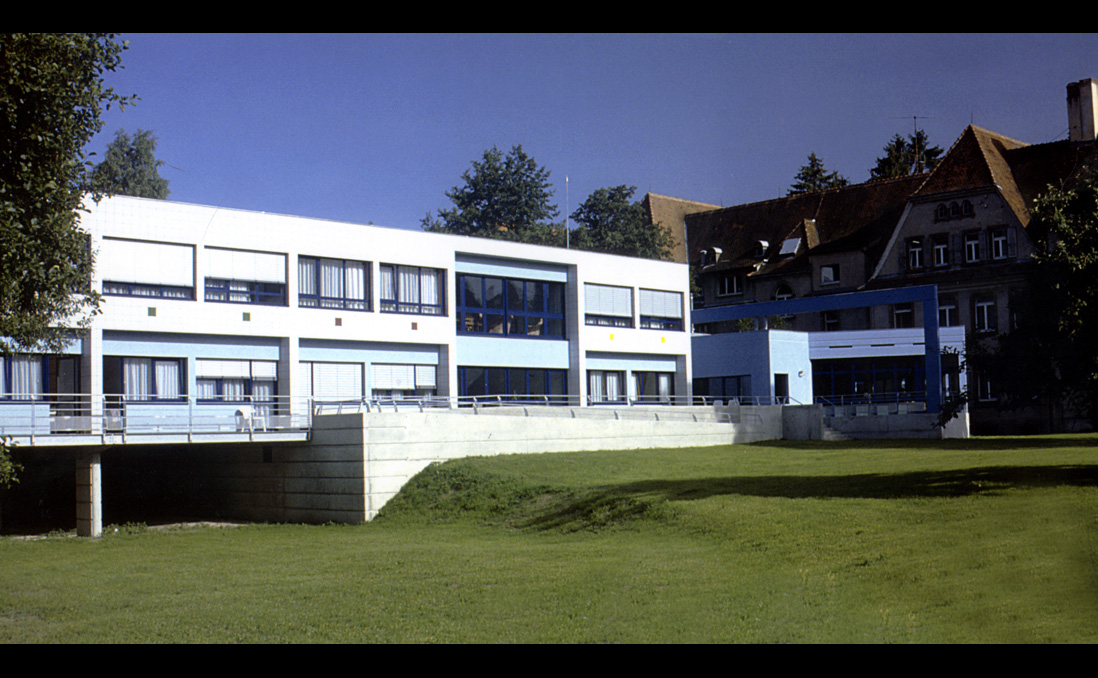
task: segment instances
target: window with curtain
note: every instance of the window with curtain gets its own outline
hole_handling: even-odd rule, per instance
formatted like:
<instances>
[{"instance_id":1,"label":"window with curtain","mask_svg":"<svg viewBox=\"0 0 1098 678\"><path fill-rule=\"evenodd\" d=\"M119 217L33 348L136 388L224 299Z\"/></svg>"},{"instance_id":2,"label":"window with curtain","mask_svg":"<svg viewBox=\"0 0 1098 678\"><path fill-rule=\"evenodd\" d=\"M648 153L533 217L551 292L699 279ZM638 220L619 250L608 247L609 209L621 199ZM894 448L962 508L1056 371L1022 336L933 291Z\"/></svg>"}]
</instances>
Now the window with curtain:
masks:
<instances>
[{"instance_id":1,"label":"window with curtain","mask_svg":"<svg viewBox=\"0 0 1098 678\"><path fill-rule=\"evenodd\" d=\"M445 271L438 269L388 264L381 264L380 269L380 311L388 313L399 313L429 315L445 315L443 276Z\"/></svg>"},{"instance_id":2,"label":"window with curtain","mask_svg":"<svg viewBox=\"0 0 1098 678\"><path fill-rule=\"evenodd\" d=\"M196 396L200 401L215 402L272 402L277 394L277 363L273 361L228 360L214 359L197 359L195 367L196 375Z\"/></svg>"},{"instance_id":3,"label":"window with curtain","mask_svg":"<svg viewBox=\"0 0 1098 678\"><path fill-rule=\"evenodd\" d=\"M624 372L616 371L588 370L588 399L591 403L614 402L623 402L626 396L624 389Z\"/></svg>"},{"instance_id":4,"label":"window with curtain","mask_svg":"<svg viewBox=\"0 0 1098 678\"><path fill-rule=\"evenodd\" d=\"M183 396L183 378L182 359L122 358L122 377L123 393L127 400L177 400Z\"/></svg>"},{"instance_id":5,"label":"window with curtain","mask_svg":"<svg viewBox=\"0 0 1098 678\"><path fill-rule=\"evenodd\" d=\"M310 257L299 257L298 277L299 295L299 306L306 307L343 309L365 311L370 310L369 262Z\"/></svg>"},{"instance_id":6,"label":"window with curtain","mask_svg":"<svg viewBox=\"0 0 1098 678\"><path fill-rule=\"evenodd\" d=\"M205 301L270 305L286 305L286 254L214 248L204 248L207 266L204 293Z\"/></svg>"},{"instance_id":7,"label":"window with curtain","mask_svg":"<svg viewBox=\"0 0 1098 678\"><path fill-rule=\"evenodd\" d=\"M0 396L17 400L40 400L45 390L45 373L42 356L23 355L14 355L7 358L0 357Z\"/></svg>"}]
</instances>

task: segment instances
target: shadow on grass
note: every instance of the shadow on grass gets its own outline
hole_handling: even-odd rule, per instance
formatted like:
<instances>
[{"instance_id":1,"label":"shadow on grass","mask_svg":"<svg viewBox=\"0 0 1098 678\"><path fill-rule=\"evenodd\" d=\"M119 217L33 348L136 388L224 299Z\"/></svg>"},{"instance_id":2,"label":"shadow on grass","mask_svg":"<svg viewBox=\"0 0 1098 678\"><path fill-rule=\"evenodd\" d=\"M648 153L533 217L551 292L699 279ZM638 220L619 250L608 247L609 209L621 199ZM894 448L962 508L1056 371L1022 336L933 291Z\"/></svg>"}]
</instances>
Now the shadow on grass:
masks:
<instances>
[{"instance_id":1,"label":"shadow on grass","mask_svg":"<svg viewBox=\"0 0 1098 678\"><path fill-rule=\"evenodd\" d=\"M528 520L525 526L537 529L580 529L662 514L660 507L671 501L687 501L733 495L780 498L848 499L852 498L875 499L950 498L999 493L1008 489L1065 486L1085 487L1098 486L1098 465L1064 465L1060 466L1004 466L892 474L865 474L841 476L780 476L734 477L673 481L654 480L600 487L582 497Z\"/></svg>"}]
</instances>

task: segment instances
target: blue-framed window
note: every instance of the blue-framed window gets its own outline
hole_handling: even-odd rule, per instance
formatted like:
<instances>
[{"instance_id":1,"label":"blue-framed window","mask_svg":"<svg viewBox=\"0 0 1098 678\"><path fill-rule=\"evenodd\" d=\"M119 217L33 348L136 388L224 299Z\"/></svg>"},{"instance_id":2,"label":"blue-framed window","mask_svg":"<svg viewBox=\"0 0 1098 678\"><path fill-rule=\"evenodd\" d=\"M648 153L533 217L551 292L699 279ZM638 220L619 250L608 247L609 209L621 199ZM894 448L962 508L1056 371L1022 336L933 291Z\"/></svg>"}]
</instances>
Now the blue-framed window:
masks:
<instances>
[{"instance_id":1,"label":"blue-framed window","mask_svg":"<svg viewBox=\"0 0 1098 678\"><path fill-rule=\"evenodd\" d=\"M131 296L156 298L194 300L194 288L190 287L108 281L103 281L103 294L114 296Z\"/></svg>"},{"instance_id":2,"label":"blue-framed window","mask_svg":"<svg viewBox=\"0 0 1098 678\"><path fill-rule=\"evenodd\" d=\"M640 329L681 331L684 327L683 318L683 294L678 292L644 289L640 289L639 294Z\"/></svg>"},{"instance_id":3,"label":"blue-framed window","mask_svg":"<svg viewBox=\"0 0 1098 678\"><path fill-rule=\"evenodd\" d=\"M286 306L286 287L284 283L264 282L224 279L206 277L205 282L205 300L209 302L216 302Z\"/></svg>"},{"instance_id":4,"label":"blue-framed window","mask_svg":"<svg viewBox=\"0 0 1098 678\"><path fill-rule=\"evenodd\" d=\"M505 402L536 402L565 403L567 394L567 370L531 368L519 368L463 366L458 368L459 392L460 396L500 396Z\"/></svg>"},{"instance_id":5,"label":"blue-framed window","mask_svg":"<svg viewBox=\"0 0 1098 678\"><path fill-rule=\"evenodd\" d=\"M832 399L837 403L848 401L856 402L877 401L886 402L901 397L925 399L925 358L921 356L904 356L873 358L812 360L813 392L817 398Z\"/></svg>"},{"instance_id":6,"label":"blue-framed window","mask_svg":"<svg viewBox=\"0 0 1098 678\"><path fill-rule=\"evenodd\" d=\"M507 336L561 339L565 337L564 308L564 283L465 274L457 274L457 304L456 321L458 334L483 334Z\"/></svg>"},{"instance_id":7,"label":"blue-framed window","mask_svg":"<svg viewBox=\"0 0 1098 678\"><path fill-rule=\"evenodd\" d=\"M637 401L656 403L670 403L674 395L674 389L675 373L669 372L633 371L635 397Z\"/></svg>"},{"instance_id":8,"label":"blue-framed window","mask_svg":"<svg viewBox=\"0 0 1098 678\"><path fill-rule=\"evenodd\" d=\"M112 395L121 394L128 401L177 402L186 398L185 358L104 357L104 391Z\"/></svg>"},{"instance_id":9,"label":"blue-framed window","mask_svg":"<svg viewBox=\"0 0 1098 678\"><path fill-rule=\"evenodd\" d=\"M0 356L0 399L7 400L40 400L47 391L48 360L45 356L16 354L9 356Z\"/></svg>"},{"instance_id":10,"label":"blue-framed window","mask_svg":"<svg viewBox=\"0 0 1098 678\"><path fill-rule=\"evenodd\" d=\"M342 309L362 311L370 311L370 266L368 262L302 256L298 258L298 291L299 307Z\"/></svg>"},{"instance_id":11,"label":"blue-framed window","mask_svg":"<svg viewBox=\"0 0 1098 678\"><path fill-rule=\"evenodd\" d=\"M389 264L381 264L379 269L380 275L380 311L386 313L395 313L446 316L445 302L444 271L439 269Z\"/></svg>"}]
</instances>

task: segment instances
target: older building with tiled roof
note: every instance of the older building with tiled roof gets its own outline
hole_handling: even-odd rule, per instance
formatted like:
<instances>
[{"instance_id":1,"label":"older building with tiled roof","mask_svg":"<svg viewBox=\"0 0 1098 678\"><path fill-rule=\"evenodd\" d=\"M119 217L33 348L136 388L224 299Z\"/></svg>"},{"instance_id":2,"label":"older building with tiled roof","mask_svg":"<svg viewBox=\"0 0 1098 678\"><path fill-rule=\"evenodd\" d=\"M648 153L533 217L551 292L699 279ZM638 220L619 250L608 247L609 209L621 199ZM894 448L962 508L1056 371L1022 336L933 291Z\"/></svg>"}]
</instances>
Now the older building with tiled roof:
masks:
<instances>
[{"instance_id":1,"label":"older building with tiled roof","mask_svg":"<svg viewBox=\"0 0 1098 678\"><path fill-rule=\"evenodd\" d=\"M940 327L964 327L967 336L978 339L1006 332L1013 326L1011 297L1024 292L1035 241L1030 229L1032 201L1050 187L1065 185L1098 160L1095 132L1098 127L1098 81L1086 80L1068 86L1070 139L1034 146L970 124L930 173L879 181L685 215L690 261L697 269L695 307L709 307L850 291L933 284L938 286ZM778 318L780 326L803 331L873 330L922 326L921 310L916 303ZM1014 432L1025 425L1021 418L997 413L995 386L979 374L969 374L971 419L974 432ZM732 322L695 328L705 333L735 331ZM850 388L873 389L873 384L854 385Z\"/></svg>"},{"instance_id":2,"label":"older building with tiled roof","mask_svg":"<svg viewBox=\"0 0 1098 678\"><path fill-rule=\"evenodd\" d=\"M642 199L642 206L646 211L652 224L662 224L669 232L675 243L671 253L671 260L681 263L688 263L687 238L684 219L686 215L720 208L720 206L650 193Z\"/></svg>"}]
</instances>

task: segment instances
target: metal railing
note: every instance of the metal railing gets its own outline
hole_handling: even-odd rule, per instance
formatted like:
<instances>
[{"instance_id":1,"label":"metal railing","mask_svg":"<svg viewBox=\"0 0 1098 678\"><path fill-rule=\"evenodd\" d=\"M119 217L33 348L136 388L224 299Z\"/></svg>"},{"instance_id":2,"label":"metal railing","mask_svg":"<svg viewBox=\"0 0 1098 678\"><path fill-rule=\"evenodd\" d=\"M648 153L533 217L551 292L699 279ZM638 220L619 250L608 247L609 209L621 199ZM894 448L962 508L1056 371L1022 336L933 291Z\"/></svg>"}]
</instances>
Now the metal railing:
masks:
<instances>
[{"instance_id":1,"label":"metal railing","mask_svg":"<svg viewBox=\"0 0 1098 678\"><path fill-rule=\"evenodd\" d=\"M309 430L312 422L312 401L308 398L275 397L260 400L247 398L241 400L199 399L194 396L163 398L143 396L69 394L17 394L0 399L0 436L24 437L51 436L102 436L156 434L189 434L246 433L250 435L276 432Z\"/></svg>"}]
</instances>

